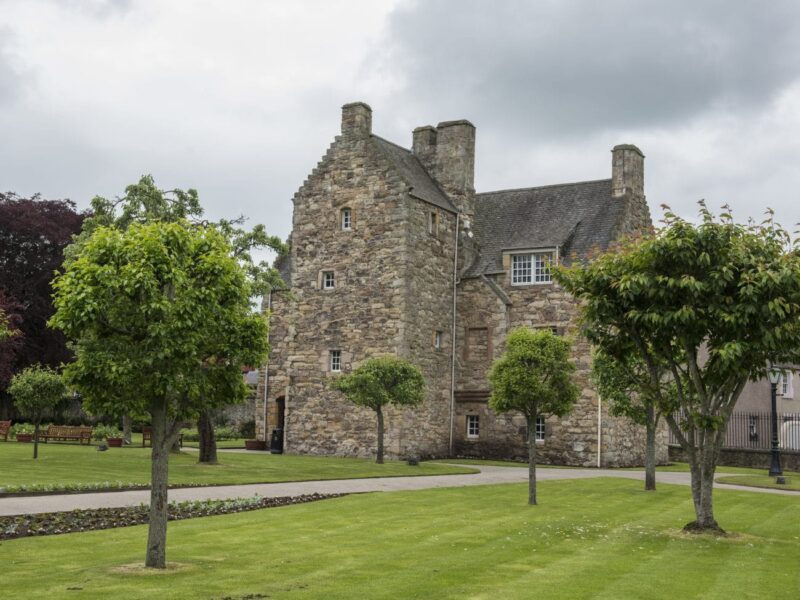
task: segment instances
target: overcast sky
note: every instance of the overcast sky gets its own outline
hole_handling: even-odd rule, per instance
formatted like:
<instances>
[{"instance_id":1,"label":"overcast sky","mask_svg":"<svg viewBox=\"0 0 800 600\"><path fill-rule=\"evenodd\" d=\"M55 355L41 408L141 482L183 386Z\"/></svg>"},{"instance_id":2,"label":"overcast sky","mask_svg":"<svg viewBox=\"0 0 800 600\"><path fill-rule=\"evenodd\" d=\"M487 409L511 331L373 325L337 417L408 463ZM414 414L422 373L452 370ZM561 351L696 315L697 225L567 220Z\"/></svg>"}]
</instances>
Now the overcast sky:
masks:
<instances>
[{"instance_id":1,"label":"overcast sky","mask_svg":"<svg viewBox=\"0 0 800 600\"><path fill-rule=\"evenodd\" d=\"M477 126L476 189L483 191L610 177L610 149L617 143L635 143L645 152L646 193L655 219L663 202L690 219L701 197L713 208L729 202L737 219L760 218L772 206L785 227L800 222L800 4L796 0L643 2L630 0L450 1L312 1L0 0L0 190L74 200L83 209L94 195L115 196L146 172L163 188L197 188L209 218L243 214L284 238L291 231L291 197L339 131L341 104L359 99L373 106L373 132L408 147L413 127L466 117Z\"/></svg>"}]
</instances>

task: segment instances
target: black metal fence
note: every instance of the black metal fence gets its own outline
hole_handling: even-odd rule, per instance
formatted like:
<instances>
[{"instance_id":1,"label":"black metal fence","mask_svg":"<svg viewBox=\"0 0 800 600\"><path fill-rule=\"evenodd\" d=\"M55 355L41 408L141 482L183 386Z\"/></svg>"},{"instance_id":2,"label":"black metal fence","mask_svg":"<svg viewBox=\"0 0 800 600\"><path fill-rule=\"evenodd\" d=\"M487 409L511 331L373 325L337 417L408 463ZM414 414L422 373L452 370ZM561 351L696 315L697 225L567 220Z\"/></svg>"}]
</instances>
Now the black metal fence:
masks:
<instances>
[{"instance_id":1,"label":"black metal fence","mask_svg":"<svg viewBox=\"0 0 800 600\"><path fill-rule=\"evenodd\" d=\"M771 449L771 412L734 412L727 426L724 448L767 450ZM777 413L779 445L782 449L800 450L800 413ZM669 438L669 443L677 445L678 441L670 429ZM675 417L679 424L682 417L677 413Z\"/></svg>"}]
</instances>

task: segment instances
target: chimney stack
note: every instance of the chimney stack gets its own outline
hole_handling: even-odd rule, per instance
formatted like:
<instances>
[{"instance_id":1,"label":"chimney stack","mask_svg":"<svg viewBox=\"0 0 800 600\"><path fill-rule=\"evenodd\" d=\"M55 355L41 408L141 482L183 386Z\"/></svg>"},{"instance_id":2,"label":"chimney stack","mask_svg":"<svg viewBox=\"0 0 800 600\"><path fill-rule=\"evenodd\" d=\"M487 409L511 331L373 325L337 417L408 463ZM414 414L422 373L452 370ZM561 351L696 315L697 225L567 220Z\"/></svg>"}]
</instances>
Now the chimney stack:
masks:
<instances>
[{"instance_id":1,"label":"chimney stack","mask_svg":"<svg viewBox=\"0 0 800 600\"><path fill-rule=\"evenodd\" d=\"M634 145L628 144L616 145L612 150L612 197L621 197L628 193L640 198L644 198L644 156L640 149Z\"/></svg>"},{"instance_id":2,"label":"chimney stack","mask_svg":"<svg viewBox=\"0 0 800 600\"><path fill-rule=\"evenodd\" d=\"M413 135L412 152L420 161L430 174L435 174L436 164L437 129L428 125L413 129Z\"/></svg>"},{"instance_id":3,"label":"chimney stack","mask_svg":"<svg viewBox=\"0 0 800 600\"><path fill-rule=\"evenodd\" d=\"M370 106L363 102L355 102L346 104L342 108L342 119L341 128L343 136L353 139L366 139L371 135L372 121L372 110Z\"/></svg>"}]
</instances>

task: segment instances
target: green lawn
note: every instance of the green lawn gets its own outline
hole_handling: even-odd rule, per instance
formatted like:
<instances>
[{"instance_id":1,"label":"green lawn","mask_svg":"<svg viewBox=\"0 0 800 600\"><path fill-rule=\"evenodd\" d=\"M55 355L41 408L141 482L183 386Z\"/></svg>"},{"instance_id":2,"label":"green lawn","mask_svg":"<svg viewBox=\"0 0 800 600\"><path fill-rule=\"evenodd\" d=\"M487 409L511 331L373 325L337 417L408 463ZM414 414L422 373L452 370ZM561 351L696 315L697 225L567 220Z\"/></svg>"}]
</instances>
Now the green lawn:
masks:
<instances>
[{"instance_id":1,"label":"green lawn","mask_svg":"<svg viewBox=\"0 0 800 600\"><path fill-rule=\"evenodd\" d=\"M170 523L167 558L177 566L169 572L141 572L147 528L140 527L9 541L0 544L4 597L209 599L280 598L343 600L364 599L603 599L795 599L799 596L800 503L797 498L728 491L715 492L716 515L723 526L736 534L726 539L682 534L679 528L693 516L688 487L662 485L657 493L644 493L639 482L611 479L541 482L539 507L527 507L525 484L357 495L316 503Z\"/></svg>"},{"instance_id":2,"label":"green lawn","mask_svg":"<svg viewBox=\"0 0 800 600\"><path fill-rule=\"evenodd\" d=\"M755 487L772 488L779 489L800 491L800 474L796 474L785 472L786 484L777 484L774 477L764 474L762 469L761 474L735 475L716 478L716 482Z\"/></svg>"},{"instance_id":3,"label":"green lawn","mask_svg":"<svg viewBox=\"0 0 800 600\"><path fill-rule=\"evenodd\" d=\"M306 456L234 453L219 453L219 465L205 465L197 464L197 452L184 452L170 456L170 484L224 484L355 478L362 477L423 475L474 472L473 469L426 463L411 467L400 461L390 461L383 465L376 465L373 460ZM32 444L6 443L0 442L0 488L11 485L54 484L60 485L114 481L146 484L150 479L150 449L138 447L112 448L105 452L98 452L95 447L56 443L40 444L38 460L32 460Z\"/></svg>"}]
</instances>

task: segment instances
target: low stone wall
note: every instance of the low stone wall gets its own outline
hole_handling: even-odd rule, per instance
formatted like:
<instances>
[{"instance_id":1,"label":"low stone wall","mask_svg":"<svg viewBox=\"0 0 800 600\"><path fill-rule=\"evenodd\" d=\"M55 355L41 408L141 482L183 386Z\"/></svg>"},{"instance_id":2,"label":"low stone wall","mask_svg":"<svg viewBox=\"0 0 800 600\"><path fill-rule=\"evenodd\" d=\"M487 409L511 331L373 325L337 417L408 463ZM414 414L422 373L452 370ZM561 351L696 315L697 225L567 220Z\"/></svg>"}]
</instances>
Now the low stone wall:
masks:
<instances>
[{"instance_id":1,"label":"low stone wall","mask_svg":"<svg viewBox=\"0 0 800 600\"><path fill-rule=\"evenodd\" d=\"M761 468L768 470L771 463L771 454L770 450L748 449L730 449L722 448L717 466L731 466ZM794 451L781 451L781 465L783 470L792 471L800 471L800 452ZM686 454L679 446L669 445L669 457L671 461L680 462L687 462Z\"/></svg>"}]
</instances>

